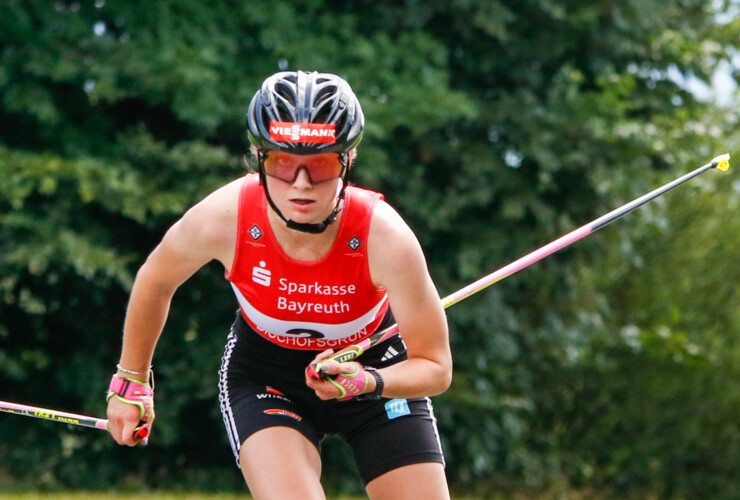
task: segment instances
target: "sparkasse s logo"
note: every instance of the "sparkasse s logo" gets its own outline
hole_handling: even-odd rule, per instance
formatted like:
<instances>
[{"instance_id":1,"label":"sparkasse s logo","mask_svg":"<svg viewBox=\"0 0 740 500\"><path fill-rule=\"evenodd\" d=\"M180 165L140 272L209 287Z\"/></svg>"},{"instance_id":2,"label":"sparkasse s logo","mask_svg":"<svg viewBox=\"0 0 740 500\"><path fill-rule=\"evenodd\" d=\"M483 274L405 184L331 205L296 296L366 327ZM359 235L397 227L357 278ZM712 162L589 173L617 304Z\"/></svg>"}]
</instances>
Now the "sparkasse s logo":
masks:
<instances>
[{"instance_id":1,"label":"sparkasse s logo","mask_svg":"<svg viewBox=\"0 0 740 500\"><path fill-rule=\"evenodd\" d=\"M265 268L266 266L265 261L260 261L258 266L254 266L252 270L252 280L256 283L266 287L269 287L271 283L271 271Z\"/></svg>"},{"instance_id":2,"label":"sparkasse s logo","mask_svg":"<svg viewBox=\"0 0 740 500\"><path fill-rule=\"evenodd\" d=\"M275 141L305 143L336 143L336 124L325 124L303 123L270 121L270 138Z\"/></svg>"}]
</instances>

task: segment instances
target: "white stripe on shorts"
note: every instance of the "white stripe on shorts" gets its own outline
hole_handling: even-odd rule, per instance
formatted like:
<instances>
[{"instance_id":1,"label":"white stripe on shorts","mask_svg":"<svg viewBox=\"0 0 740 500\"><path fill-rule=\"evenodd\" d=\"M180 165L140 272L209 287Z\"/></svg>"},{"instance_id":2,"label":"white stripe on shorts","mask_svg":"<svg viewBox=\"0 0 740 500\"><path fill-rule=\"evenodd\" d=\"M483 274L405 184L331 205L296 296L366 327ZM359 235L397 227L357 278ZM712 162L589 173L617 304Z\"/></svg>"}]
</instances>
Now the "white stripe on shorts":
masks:
<instances>
[{"instance_id":1,"label":"white stripe on shorts","mask_svg":"<svg viewBox=\"0 0 740 500\"><path fill-rule=\"evenodd\" d=\"M237 467L240 467L239 458L239 454L241 445L233 415L228 390L228 384L227 375L232 353L237 339L237 335L233 327L229 334L219 373L219 395L220 407L230 444L236 460Z\"/></svg>"},{"instance_id":2,"label":"white stripe on shorts","mask_svg":"<svg viewBox=\"0 0 740 500\"><path fill-rule=\"evenodd\" d=\"M435 435L440 454L441 454L443 468L447 466L446 465L444 454L442 447L440 434L438 429L437 420L434 414L432 402L430 398L426 397L427 404L432 421Z\"/></svg>"}]
</instances>

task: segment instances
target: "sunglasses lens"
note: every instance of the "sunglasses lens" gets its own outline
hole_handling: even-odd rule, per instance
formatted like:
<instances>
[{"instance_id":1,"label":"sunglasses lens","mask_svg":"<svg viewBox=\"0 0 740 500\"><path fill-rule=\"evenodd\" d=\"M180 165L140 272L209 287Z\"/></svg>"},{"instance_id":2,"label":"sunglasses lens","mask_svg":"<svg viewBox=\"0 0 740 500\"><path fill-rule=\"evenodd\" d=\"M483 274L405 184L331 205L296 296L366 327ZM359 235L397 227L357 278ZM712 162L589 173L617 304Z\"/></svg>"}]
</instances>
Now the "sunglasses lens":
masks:
<instances>
[{"instance_id":1,"label":"sunglasses lens","mask_svg":"<svg viewBox=\"0 0 740 500\"><path fill-rule=\"evenodd\" d=\"M319 183L339 177L342 171L342 166L337 153L326 153L311 155L297 155L275 151L269 151L264 161L264 166L266 174L290 183L294 182L301 167L306 169L312 183Z\"/></svg>"}]
</instances>

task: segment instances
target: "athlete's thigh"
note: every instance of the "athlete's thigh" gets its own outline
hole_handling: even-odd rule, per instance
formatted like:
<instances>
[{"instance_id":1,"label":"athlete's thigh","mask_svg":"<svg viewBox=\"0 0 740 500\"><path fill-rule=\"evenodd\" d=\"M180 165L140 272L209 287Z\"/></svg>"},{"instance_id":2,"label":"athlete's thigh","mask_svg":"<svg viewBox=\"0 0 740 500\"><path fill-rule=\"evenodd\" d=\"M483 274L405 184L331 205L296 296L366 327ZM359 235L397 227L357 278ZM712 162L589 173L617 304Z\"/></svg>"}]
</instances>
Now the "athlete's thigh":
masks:
<instances>
[{"instance_id":1,"label":"athlete's thigh","mask_svg":"<svg viewBox=\"0 0 740 500\"><path fill-rule=\"evenodd\" d=\"M301 434L318 449L321 437L311 419L306 416L304 408L292 398L274 387L244 378L233 378L223 384L220 396L221 402L221 410L230 443L238 465L240 464L241 446L250 436L261 430L276 427L284 427L291 428Z\"/></svg>"},{"instance_id":2,"label":"athlete's thigh","mask_svg":"<svg viewBox=\"0 0 740 500\"><path fill-rule=\"evenodd\" d=\"M444 461L440 439L431 403L427 397L417 399L398 399L363 402L354 408L348 405L346 413L351 412L342 433L353 451L358 472L366 485L383 475L406 466L427 463L437 463L443 471Z\"/></svg>"},{"instance_id":3,"label":"athlete's thigh","mask_svg":"<svg viewBox=\"0 0 740 500\"><path fill-rule=\"evenodd\" d=\"M324 500L325 496L320 482L321 468L321 461L318 448L302 434L293 428L283 427L269 427L253 433L242 444L240 452L240 464L243 475L251 493L255 500L266 499Z\"/></svg>"},{"instance_id":4,"label":"athlete's thigh","mask_svg":"<svg viewBox=\"0 0 740 500\"><path fill-rule=\"evenodd\" d=\"M367 484L366 489L370 500L411 499L420 498L426 500L448 500L450 496L447 484L443 465L439 463L419 463L398 468L390 471L378 477Z\"/></svg>"}]
</instances>

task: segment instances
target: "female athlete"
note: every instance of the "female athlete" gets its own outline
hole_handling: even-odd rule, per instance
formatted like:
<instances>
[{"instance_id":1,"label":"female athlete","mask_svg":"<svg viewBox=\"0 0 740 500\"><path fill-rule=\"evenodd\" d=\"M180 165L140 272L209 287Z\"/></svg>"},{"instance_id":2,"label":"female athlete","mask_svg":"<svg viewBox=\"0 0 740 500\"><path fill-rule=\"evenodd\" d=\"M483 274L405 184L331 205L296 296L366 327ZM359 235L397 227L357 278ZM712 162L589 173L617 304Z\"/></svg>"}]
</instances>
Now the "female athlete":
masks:
<instances>
[{"instance_id":1,"label":"female athlete","mask_svg":"<svg viewBox=\"0 0 740 500\"><path fill-rule=\"evenodd\" d=\"M370 499L412 498L449 499L441 446L429 397L444 392L451 383L452 365L446 318L419 243L409 227L378 193L348 185L348 178L364 129L364 114L348 82L333 74L280 72L266 79L249 104L246 129L259 169L218 189L187 211L168 231L137 273L126 315L121 357L108 394L109 431L118 444L134 446L154 422L153 388L148 384L156 342L164 326L175 290L198 270L214 259L222 264L240 307L225 346L219 381L221 410L235 458L255 499L322 499L320 441L327 433L341 436L351 448ZM328 362L322 377L309 377L308 366L397 322L400 333L368 350L354 362Z\"/></svg>"}]
</instances>

